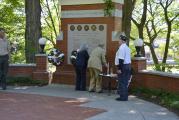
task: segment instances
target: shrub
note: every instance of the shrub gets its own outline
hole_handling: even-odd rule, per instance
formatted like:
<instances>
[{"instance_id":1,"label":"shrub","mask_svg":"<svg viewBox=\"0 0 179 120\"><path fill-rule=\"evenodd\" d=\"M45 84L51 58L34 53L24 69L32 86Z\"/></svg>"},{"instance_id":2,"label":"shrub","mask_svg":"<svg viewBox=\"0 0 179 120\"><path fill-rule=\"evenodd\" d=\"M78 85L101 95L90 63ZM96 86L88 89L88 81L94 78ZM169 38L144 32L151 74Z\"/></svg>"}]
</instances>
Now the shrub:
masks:
<instances>
[{"instance_id":1,"label":"shrub","mask_svg":"<svg viewBox=\"0 0 179 120\"><path fill-rule=\"evenodd\" d=\"M48 83L48 81L42 80L34 80L28 77L8 77L7 80L7 85L18 86L41 86L49 84Z\"/></svg>"}]
</instances>

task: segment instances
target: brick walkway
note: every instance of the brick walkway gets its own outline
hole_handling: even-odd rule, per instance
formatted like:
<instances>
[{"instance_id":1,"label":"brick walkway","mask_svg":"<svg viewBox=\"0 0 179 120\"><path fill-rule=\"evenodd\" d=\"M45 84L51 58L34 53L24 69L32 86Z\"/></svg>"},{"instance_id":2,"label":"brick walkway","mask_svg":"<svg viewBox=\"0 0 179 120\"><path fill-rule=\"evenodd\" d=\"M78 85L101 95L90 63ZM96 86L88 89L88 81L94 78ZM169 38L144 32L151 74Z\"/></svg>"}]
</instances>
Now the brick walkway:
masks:
<instances>
[{"instance_id":1,"label":"brick walkway","mask_svg":"<svg viewBox=\"0 0 179 120\"><path fill-rule=\"evenodd\" d=\"M37 95L26 94L12 93L6 93L0 92L0 120L83 120L103 112L105 111L101 109L96 109L85 107L80 106L80 104L84 103L84 101L82 102L76 99L69 99L57 97L52 97Z\"/></svg>"},{"instance_id":2,"label":"brick walkway","mask_svg":"<svg viewBox=\"0 0 179 120\"><path fill-rule=\"evenodd\" d=\"M123 102L116 101L115 98L119 96L116 94L111 94L110 96L105 92L100 94L96 93L90 93L86 91L75 91L75 86L53 84L48 86L38 87L16 87L8 86L6 91L0 90L0 120L179 120L179 117L165 108L155 104L139 99L133 95L129 96L129 101Z\"/></svg>"}]
</instances>

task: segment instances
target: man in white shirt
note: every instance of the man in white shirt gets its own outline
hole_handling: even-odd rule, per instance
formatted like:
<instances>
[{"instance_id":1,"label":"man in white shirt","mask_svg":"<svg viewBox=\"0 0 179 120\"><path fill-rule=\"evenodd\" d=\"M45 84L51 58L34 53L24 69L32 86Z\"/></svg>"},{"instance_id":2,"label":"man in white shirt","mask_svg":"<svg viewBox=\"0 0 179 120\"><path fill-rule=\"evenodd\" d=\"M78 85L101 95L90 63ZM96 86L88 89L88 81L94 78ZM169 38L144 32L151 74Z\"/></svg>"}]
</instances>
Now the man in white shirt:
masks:
<instances>
[{"instance_id":1,"label":"man in white shirt","mask_svg":"<svg viewBox=\"0 0 179 120\"><path fill-rule=\"evenodd\" d=\"M8 70L9 62L8 64L9 56L9 52L10 50L9 43L6 38L5 36L5 32L3 28L0 28L0 85L1 85L3 90L7 89L6 88L6 78Z\"/></svg>"},{"instance_id":2,"label":"man in white shirt","mask_svg":"<svg viewBox=\"0 0 179 120\"><path fill-rule=\"evenodd\" d=\"M118 81L119 79L118 86L118 90L120 95L121 96L115 99L118 101L127 101L128 99L128 81L130 80L131 72L131 54L130 49L127 45L126 42L128 38L126 36L122 35L116 34L115 38L119 40L119 48L117 52L116 51L115 64L117 67Z\"/></svg>"}]
</instances>

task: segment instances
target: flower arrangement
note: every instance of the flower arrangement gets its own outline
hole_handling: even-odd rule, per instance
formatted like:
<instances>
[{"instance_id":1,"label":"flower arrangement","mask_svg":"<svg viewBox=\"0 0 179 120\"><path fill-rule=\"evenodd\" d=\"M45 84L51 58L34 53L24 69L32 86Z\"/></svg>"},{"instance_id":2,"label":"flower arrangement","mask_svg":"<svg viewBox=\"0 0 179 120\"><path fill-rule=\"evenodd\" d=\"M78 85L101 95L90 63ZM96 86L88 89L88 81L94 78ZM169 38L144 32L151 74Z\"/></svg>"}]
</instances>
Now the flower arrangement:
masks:
<instances>
[{"instance_id":1,"label":"flower arrangement","mask_svg":"<svg viewBox=\"0 0 179 120\"><path fill-rule=\"evenodd\" d=\"M74 50L71 52L70 61L74 66L76 62L77 53L77 50Z\"/></svg>"},{"instance_id":2,"label":"flower arrangement","mask_svg":"<svg viewBox=\"0 0 179 120\"><path fill-rule=\"evenodd\" d=\"M65 56L64 53L63 53L59 50L55 48L53 48L48 55L48 61L54 65L57 66L61 65L64 61Z\"/></svg>"}]
</instances>

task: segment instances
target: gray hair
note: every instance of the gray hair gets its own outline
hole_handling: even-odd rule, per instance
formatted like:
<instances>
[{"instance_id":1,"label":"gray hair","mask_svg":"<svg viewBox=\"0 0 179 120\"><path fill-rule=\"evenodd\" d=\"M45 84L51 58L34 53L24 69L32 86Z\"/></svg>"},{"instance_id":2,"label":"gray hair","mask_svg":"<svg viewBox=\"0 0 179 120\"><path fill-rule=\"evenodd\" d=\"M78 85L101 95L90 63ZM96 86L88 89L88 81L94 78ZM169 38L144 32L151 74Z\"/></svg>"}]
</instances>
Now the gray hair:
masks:
<instances>
[{"instance_id":1,"label":"gray hair","mask_svg":"<svg viewBox=\"0 0 179 120\"><path fill-rule=\"evenodd\" d=\"M80 47L79 51L88 50L88 45L86 43L82 43L80 46Z\"/></svg>"},{"instance_id":2,"label":"gray hair","mask_svg":"<svg viewBox=\"0 0 179 120\"><path fill-rule=\"evenodd\" d=\"M100 43L99 42L98 47L104 48L104 43Z\"/></svg>"}]
</instances>

